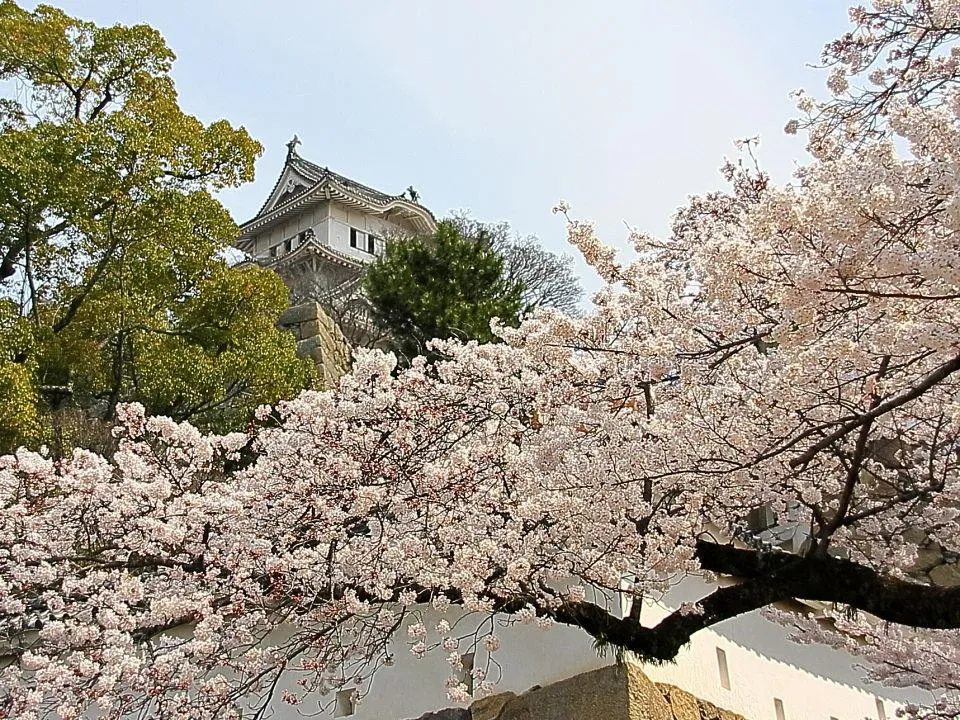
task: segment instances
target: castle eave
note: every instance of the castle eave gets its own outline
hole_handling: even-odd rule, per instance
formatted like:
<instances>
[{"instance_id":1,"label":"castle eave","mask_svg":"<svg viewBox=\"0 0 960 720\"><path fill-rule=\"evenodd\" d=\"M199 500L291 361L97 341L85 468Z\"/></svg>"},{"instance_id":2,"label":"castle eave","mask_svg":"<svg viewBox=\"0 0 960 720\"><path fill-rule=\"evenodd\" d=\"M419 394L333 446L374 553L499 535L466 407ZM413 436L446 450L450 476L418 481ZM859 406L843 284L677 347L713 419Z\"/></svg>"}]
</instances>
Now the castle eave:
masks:
<instances>
[{"instance_id":1,"label":"castle eave","mask_svg":"<svg viewBox=\"0 0 960 720\"><path fill-rule=\"evenodd\" d=\"M267 263L263 263L263 267L278 269L295 264L312 256L352 270L361 270L364 262L321 244L314 240L307 240L297 248L274 259Z\"/></svg>"},{"instance_id":2,"label":"castle eave","mask_svg":"<svg viewBox=\"0 0 960 720\"><path fill-rule=\"evenodd\" d=\"M254 218L240 226L240 232L235 245L240 249L246 249L252 236L279 221L289 214L322 200L328 200L372 214L383 217L395 213L412 223L417 230L427 233L435 232L436 224L432 214L422 206L399 197L390 197L383 201L376 201L331 178L324 178L307 191L297 195L264 215Z\"/></svg>"}]
</instances>

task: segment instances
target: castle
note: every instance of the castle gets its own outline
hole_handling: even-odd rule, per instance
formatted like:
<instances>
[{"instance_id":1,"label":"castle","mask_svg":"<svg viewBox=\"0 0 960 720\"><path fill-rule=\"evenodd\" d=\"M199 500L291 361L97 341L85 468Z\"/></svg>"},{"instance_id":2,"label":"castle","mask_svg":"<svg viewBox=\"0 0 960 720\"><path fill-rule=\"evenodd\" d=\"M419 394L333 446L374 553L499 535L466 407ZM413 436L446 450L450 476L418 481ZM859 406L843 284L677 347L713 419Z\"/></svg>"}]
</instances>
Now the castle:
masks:
<instances>
[{"instance_id":1,"label":"castle","mask_svg":"<svg viewBox=\"0 0 960 720\"><path fill-rule=\"evenodd\" d=\"M404 235L429 235L436 231L436 221L432 213L418 202L416 191L410 188L402 194L392 195L364 185L301 157L297 151L299 140L295 137L290 141L283 169L263 205L254 217L242 224L235 246L261 265L273 269L281 275L294 294L321 301L345 292L357 279L364 265L382 255L389 238Z\"/></svg>"}]
</instances>

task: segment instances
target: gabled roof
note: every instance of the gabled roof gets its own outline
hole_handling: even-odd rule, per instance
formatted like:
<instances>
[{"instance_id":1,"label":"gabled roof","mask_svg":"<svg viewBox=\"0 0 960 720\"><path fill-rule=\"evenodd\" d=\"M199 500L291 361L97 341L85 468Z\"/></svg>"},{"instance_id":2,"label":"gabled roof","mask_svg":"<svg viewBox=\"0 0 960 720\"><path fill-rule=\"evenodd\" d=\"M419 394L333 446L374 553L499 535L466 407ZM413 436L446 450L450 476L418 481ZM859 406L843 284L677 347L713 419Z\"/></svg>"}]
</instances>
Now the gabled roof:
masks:
<instances>
[{"instance_id":1,"label":"gabled roof","mask_svg":"<svg viewBox=\"0 0 960 720\"><path fill-rule=\"evenodd\" d=\"M327 246L322 245L315 240L310 239L300 245L295 249L263 265L265 267L273 267L278 269L298 262L311 255L352 270L359 270L365 265L362 261Z\"/></svg>"},{"instance_id":2,"label":"gabled roof","mask_svg":"<svg viewBox=\"0 0 960 720\"><path fill-rule=\"evenodd\" d=\"M349 270L358 271L363 268L364 262L327 246L322 245L313 238L302 243L298 247L291 251L274 258L246 258L237 263L236 267L255 266L269 268L280 271L312 257L341 266Z\"/></svg>"},{"instance_id":3,"label":"gabled roof","mask_svg":"<svg viewBox=\"0 0 960 720\"><path fill-rule=\"evenodd\" d=\"M296 152L296 146L299 142L296 138L288 144L288 152L284 166L267 199L255 216L242 224L236 246L243 250L253 234L292 211L321 200L333 200L379 216L396 214L410 222L420 231L430 233L436 230L436 219L430 211L418 202L401 195L390 195L360 183L303 158Z\"/></svg>"}]
</instances>

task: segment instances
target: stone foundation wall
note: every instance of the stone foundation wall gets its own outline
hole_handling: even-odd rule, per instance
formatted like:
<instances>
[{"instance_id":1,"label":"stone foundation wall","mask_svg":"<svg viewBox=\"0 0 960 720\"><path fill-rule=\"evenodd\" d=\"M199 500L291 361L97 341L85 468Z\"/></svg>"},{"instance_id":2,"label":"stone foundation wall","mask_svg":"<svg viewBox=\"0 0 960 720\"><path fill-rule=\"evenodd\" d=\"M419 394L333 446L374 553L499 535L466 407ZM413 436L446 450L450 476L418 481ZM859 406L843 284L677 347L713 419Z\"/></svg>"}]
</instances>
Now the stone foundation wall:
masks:
<instances>
[{"instance_id":1,"label":"stone foundation wall","mask_svg":"<svg viewBox=\"0 0 960 720\"><path fill-rule=\"evenodd\" d=\"M511 692L498 694L475 701L467 708L450 708L424 715L419 720L745 720L742 716L719 708L676 687L652 682L637 665L628 662L595 670L543 687L535 687L519 695Z\"/></svg>"},{"instance_id":2,"label":"stone foundation wall","mask_svg":"<svg viewBox=\"0 0 960 720\"><path fill-rule=\"evenodd\" d=\"M314 301L290 307L282 313L279 319L280 327L293 333L297 340L297 355L311 358L316 365L321 388L326 389L333 387L350 369L352 351L342 332L328 315Z\"/></svg>"},{"instance_id":3,"label":"stone foundation wall","mask_svg":"<svg viewBox=\"0 0 960 720\"><path fill-rule=\"evenodd\" d=\"M944 548L920 528L912 527L904 531L903 536L906 541L914 543L917 547L917 557L909 571L913 576L942 587L953 587L960 586L960 555Z\"/></svg>"}]
</instances>

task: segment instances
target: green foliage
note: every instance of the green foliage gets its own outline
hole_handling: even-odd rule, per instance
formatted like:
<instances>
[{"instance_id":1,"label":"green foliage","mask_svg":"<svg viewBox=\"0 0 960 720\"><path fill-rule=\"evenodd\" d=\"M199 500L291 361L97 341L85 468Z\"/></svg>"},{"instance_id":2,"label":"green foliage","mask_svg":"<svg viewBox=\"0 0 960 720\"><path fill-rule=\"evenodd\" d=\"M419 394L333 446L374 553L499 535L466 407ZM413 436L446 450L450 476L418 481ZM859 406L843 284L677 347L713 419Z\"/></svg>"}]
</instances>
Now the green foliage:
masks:
<instances>
[{"instance_id":1,"label":"green foliage","mask_svg":"<svg viewBox=\"0 0 960 720\"><path fill-rule=\"evenodd\" d=\"M15 303L0 298L0 448L8 447L20 438L35 440L40 436L41 424L37 409L38 399L32 363L18 360L29 356L33 338L30 327L17 313Z\"/></svg>"},{"instance_id":2,"label":"green foliage","mask_svg":"<svg viewBox=\"0 0 960 720\"><path fill-rule=\"evenodd\" d=\"M374 309L375 318L387 328L393 339L394 349L403 357L407 358L426 353L425 342L431 339L455 337L490 342L496 340L490 330L490 320L495 317L508 324L516 324L525 308L523 299L524 285L505 277L503 259L492 246L489 238L483 234L471 237L464 236L453 221L440 221L436 234L429 238L407 238L392 240L387 246L386 254L368 270L364 280L366 293Z\"/></svg>"},{"instance_id":3,"label":"green foliage","mask_svg":"<svg viewBox=\"0 0 960 720\"><path fill-rule=\"evenodd\" d=\"M55 337L44 357L60 359L64 366L48 365L46 369L53 377L70 374L76 396L85 406L93 406L98 400L137 399L153 412L192 420L206 426L226 428L243 421L256 405L291 396L311 383L312 365L295 357L295 337L276 328L277 315L287 306L287 293L278 275L255 267L230 268L215 259L187 286L154 282L155 274L132 273L124 292L106 286L91 294L69 328ZM82 356L88 359L80 368L74 362ZM173 288L167 296L159 292L162 287ZM56 352L55 342L67 347Z\"/></svg>"},{"instance_id":4,"label":"green foliage","mask_svg":"<svg viewBox=\"0 0 960 720\"><path fill-rule=\"evenodd\" d=\"M41 415L55 403L47 389L70 387L73 402L108 418L119 401L139 400L152 412L163 412L218 428L240 423L254 405L292 395L310 382L312 367L295 356L294 338L276 328L276 318L287 302L283 286L272 273L254 268L228 268L220 257L237 231L228 213L212 193L251 180L260 147L245 130L222 120L207 124L181 111L170 72L174 56L158 32L147 26L98 27L43 4L30 13L9 0L0 0L0 81L16 81L22 92L0 103L0 286L9 304L0 318L0 339L4 340L0 379L0 448L36 439Z\"/></svg>"}]
</instances>

